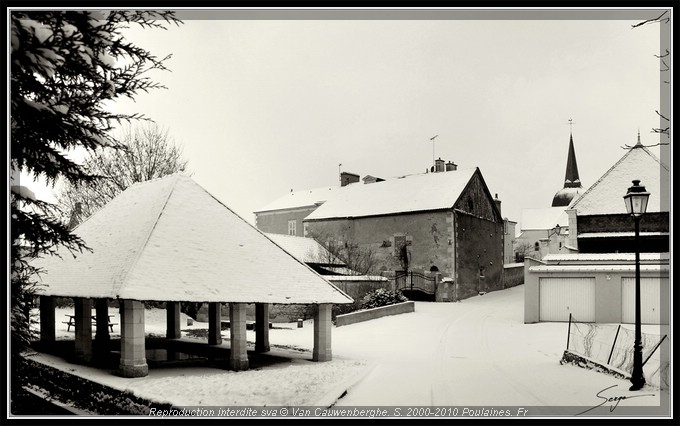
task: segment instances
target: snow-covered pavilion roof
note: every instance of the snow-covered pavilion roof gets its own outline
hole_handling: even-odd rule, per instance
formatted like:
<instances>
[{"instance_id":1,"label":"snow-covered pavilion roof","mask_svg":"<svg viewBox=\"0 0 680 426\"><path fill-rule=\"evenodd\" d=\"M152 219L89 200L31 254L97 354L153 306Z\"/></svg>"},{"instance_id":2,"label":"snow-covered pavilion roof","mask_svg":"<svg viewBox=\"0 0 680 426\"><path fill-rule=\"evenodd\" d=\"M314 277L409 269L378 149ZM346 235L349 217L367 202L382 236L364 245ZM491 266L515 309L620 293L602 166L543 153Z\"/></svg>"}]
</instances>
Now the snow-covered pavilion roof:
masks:
<instances>
[{"instance_id":1,"label":"snow-covered pavilion roof","mask_svg":"<svg viewBox=\"0 0 680 426\"><path fill-rule=\"evenodd\" d=\"M653 212L668 211L668 208L661 209L661 199L665 198L669 206L670 193L662 193L661 181L666 182L665 191L669 191L670 177L668 168L652 153L645 147L639 144L633 147L598 180L571 204L571 208L576 209L578 215L621 214L626 213L623 197L627 192L628 188L633 185L631 180L640 180L640 184L651 194L648 201L647 212Z\"/></svg>"},{"instance_id":2,"label":"snow-covered pavilion roof","mask_svg":"<svg viewBox=\"0 0 680 426\"><path fill-rule=\"evenodd\" d=\"M159 179L133 185L73 230L93 250L72 256L65 247L59 250L60 257L54 256L36 259L34 265L44 269L40 294L65 297L114 298L140 300L170 301L306 304L310 303L349 303L352 299L305 264L288 253L207 192L189 177L176 174Z\"/></svg>"},{"instance_id":3,"label":"snow-covered pavilion roof","mask_svg":"<svg viewBox=\"0 0 680 426\"><path fill-rule=\"evenodd\" d=\"M558 224L562 227L568 227L568 216L566 212L566 207L562 206L563 207L554 207L530 209L523 209L521 212L521 230L545 230L552 229Z\"/></svg>"},{"instance_id":4,"label":"snow-covered pavilion roof","mask_svg":"<svg viewBox=\"0 0 680 426\"><path fill-rule=\"evenodd\" d=\"M265 233L265 235L289 253L298 259L306 263L317 263L322 264L344 266L343 262L331 253L314 239L305 237L270 233Z\"/></svg>"},{"instance_id":5,"label":"snow-covered pavilion roof","mask_svg":"<svg viewBox=\"0 0 680 426\"><path fill-rule=\"evenodd\" d=\"M380 182L369 184L354 184L343 187L318 208L309 215L306 220L371 216L423 211L447 209L452 208L462 192L470 181L473 175L479 169L472 168L452 171L411 175L387 179Z\"/></svg>"}]
</instances>

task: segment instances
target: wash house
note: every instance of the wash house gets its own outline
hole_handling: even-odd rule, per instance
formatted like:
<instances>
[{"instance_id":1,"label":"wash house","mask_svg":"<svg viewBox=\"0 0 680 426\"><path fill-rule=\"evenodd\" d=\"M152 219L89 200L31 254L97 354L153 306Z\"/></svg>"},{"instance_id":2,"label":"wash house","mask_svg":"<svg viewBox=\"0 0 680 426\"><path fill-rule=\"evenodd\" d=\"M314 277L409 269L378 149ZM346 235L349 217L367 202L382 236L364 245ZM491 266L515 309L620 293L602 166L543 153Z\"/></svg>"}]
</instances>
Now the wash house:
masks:
<instances>
[{"instance_id":1,"label":"wash house","mask_svg":"<svg viewBox=\"0 0 680 426\"><path fill-rule=\"evenodd\" d=\"M133 185L73 230L90 249L73 256L64 248L55 256L35 259L35 265L45 270L40 291L40 341L46 346L55 340L55 298L72 298L75 306L74 318L75 332L74 357L83 362L97 362L98 358L110 355L110 328L108 322L112 301L116 301L120 312L120 351L119 374L126 377L147 376L144 301L165 302L167 311L166 340L171 343L180 339L180 302L209 303L208 346L222 346L221 327L221 305L229 304L229 369L246 370L249 366L246 338L246 305L255 304L256 352L269 351L269 307L273 304L302 304L315 306L313 361L328 361L332 359L331 338L331 304L351 303L352 299L309 267L295 258L212 196L190 178L179 174Z\"/></svg>"}]
</instances>

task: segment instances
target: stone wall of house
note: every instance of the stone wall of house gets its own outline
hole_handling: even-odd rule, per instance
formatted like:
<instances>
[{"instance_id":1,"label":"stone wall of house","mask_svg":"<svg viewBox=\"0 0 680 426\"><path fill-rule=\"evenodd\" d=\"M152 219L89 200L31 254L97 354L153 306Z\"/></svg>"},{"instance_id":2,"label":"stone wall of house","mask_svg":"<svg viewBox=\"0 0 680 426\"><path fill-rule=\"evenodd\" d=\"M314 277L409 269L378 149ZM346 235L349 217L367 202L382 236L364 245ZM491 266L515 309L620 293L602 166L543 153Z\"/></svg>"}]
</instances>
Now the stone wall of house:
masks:
<instances>
[{"instance_id":1,"label":"stone wall of house","mask_svg":"<svg viewBox=\"0 0 680 426\"><path fill-rule=\"evenodd\" d=\"M304 236L303 218L305 218L317 208L315 205L314 207L265 212L259 212L255 214L255 226L262 232L288 235L288 220L296 220L296 236Z\"/></svg>"},{"instance_id":2,"label":"stone wall of house","mask_svg":"<svg viewBox=\"0 0 680 426\"><path fill-rule=\"evenodd\" d=\"M502 222L498 223L461 212L456 211L454 220L455 224L455 252L456 274L454 278L456 283L457 299L459 300L485 292L503 289L502 277L503 271L503 235L504 231Z\"/></svg>"},{"instance_id":3,"label":"stone wall of house","mask_svg":"<svg viewBox=\"0 0 680 426\"><path fill-rule=\"evenodd\" d=\"M343 244L355 244L364 249L371 250L375 256L374 272L403 270L399 255L399 247L402 241L406 243L410 254L409 270L429 271L434 267L445 275L450 276L454 273L452 258L453 230L450 211L439 211L437 212L413 213L384 216L366 217L350 219L335 219L306 221L308 228L308 236L321 241L333 239ZM498 250L503 250L500 244Z\"/></svg>"}]
</instances>

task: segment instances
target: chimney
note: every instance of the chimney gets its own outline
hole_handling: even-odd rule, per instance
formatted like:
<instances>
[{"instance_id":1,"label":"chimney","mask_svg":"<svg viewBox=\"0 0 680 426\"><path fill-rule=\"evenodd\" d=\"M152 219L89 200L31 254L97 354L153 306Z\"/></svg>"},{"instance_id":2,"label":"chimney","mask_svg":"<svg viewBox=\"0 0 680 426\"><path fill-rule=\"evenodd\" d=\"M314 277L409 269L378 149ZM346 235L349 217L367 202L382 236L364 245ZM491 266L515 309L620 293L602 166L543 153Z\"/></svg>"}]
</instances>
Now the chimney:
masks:
<instances>
[{"instance_id":1,"label":"chimney","mask_svg":"<svg viewBox=\"0 0 680 426\"><path fill-rule=\"evenodd\" d=\"M446 163L446 171L453 171L457 170L457 165L454 163L450 161Z\"/></svg>"},{"instance_id":2,"label":"chimney","mask_svg":"<svg viewBox=\"0 0 680 426\"><path fill-rule=\"evenodd\" d=\"M362 179L364 182L364 184L369 184L373 183L380 182L384 181L384 179L378 177L370 176L372 175L367 175Z\"/></svg>"},{"instance_id":3,"label":"chimney","mask_svg":"<svg viewBox=\"0 0 680 426\"><path fill-rule=\"evenodd\" d=\"M359 182L360 178L360 176L352 173L346 172L341 172L340 178L341 182L341 186L345 186L349 184Z\"/></svg>"},{"instance_id":4,"label":"chimney","mask_svg":"<svg viewBox=\"0 0 680 426\"><path fill-rule=\"evenodd\" d=\"M435 172L444 172L445 170L445 162L441 158L437 158L439 159L435 160Z\"/></svg>"},{"instance_id":5,"label":"chimney","mask_svg":"<svg viewBox=\"0 0 680 426\"><path fill-rule=\"evenodd\" d=\"M498 199L498 195L496 192L494 199L494 201L499 212L500 214L501 210L501 201L502 200Z\"/></svg>"}]
</instances>

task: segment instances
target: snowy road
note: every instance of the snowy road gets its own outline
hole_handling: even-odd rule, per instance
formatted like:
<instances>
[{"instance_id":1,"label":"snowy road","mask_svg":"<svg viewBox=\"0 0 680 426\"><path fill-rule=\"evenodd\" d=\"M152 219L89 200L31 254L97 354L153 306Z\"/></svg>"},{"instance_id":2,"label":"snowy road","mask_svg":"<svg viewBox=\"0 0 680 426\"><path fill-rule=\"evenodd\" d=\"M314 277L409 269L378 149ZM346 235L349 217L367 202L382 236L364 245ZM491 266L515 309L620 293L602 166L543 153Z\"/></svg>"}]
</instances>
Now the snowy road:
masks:
<instances>
[{"instance_id":1,"label":"snowy road","mask_svg":"<svg viewBox=\"0 0 680 426\"><path fill-rule=\"evenodd\" d=\"M337 328L334 334L334 352L339 356L362 357L374 363L375 367L365 378L349 390L348 394L337 402L336 406L527 406L533 413L566 415L579 413L592 406L603 405L589 414L609 412L613 405L602 398L628 396L610 413L622 415L634 405L659 405L659 391L654 389L644 393L656 395L630 399L637 394L628 391L629 382L600 373L559 363L566 344L567 323L523 324L523 286L486 294L455 303L417 303L415 312ZM611 386L616 386L601 393L597 393Z\"/></svg>"}]
</instances>

